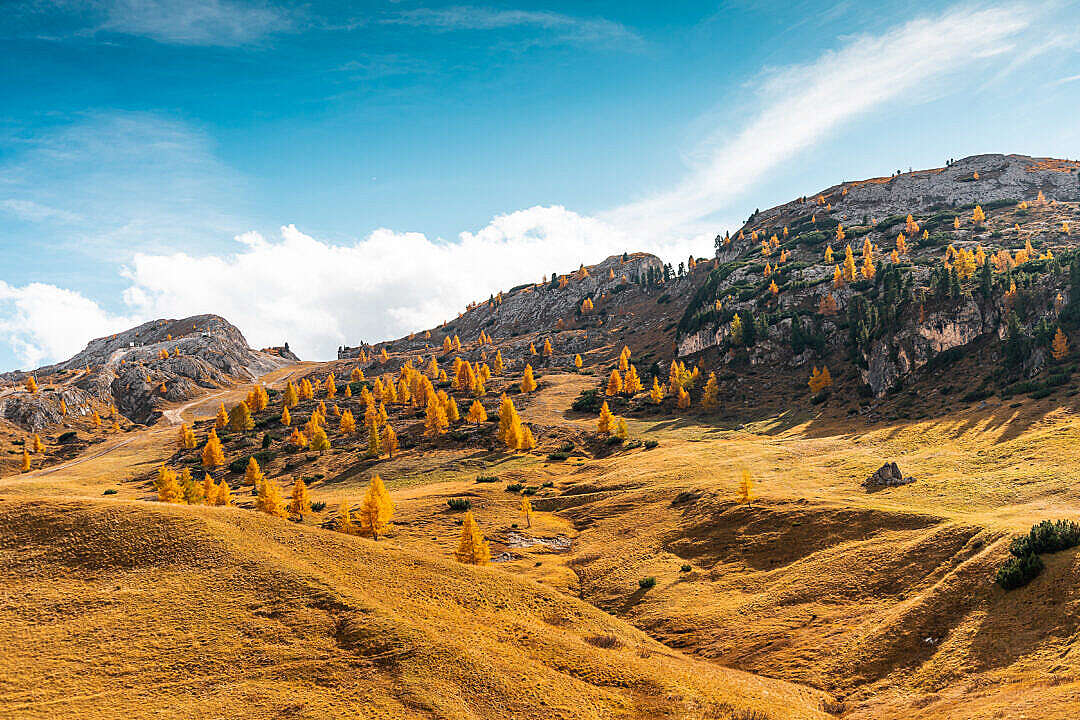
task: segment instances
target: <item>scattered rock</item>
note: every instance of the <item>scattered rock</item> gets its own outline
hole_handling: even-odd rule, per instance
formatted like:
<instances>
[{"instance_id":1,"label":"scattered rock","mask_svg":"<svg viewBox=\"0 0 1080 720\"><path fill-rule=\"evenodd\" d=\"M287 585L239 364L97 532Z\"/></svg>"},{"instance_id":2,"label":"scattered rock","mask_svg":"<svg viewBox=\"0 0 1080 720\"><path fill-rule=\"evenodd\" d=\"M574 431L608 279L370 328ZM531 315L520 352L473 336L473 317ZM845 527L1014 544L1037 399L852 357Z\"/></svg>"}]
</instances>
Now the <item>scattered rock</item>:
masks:
<instances>
[{"instance_id":1,"label":"scattered rock","mask_svg":"<svg viewBox=\"0 0 1080 720\"><path fill-rule=\"evenodd\" d=\"M869 487L894 487L909 484L914 482L915 478L909 476L905 478L902 474L898 466L895 462L887 462L864 481L863 485Z\"/></svg>"}]
</instances>

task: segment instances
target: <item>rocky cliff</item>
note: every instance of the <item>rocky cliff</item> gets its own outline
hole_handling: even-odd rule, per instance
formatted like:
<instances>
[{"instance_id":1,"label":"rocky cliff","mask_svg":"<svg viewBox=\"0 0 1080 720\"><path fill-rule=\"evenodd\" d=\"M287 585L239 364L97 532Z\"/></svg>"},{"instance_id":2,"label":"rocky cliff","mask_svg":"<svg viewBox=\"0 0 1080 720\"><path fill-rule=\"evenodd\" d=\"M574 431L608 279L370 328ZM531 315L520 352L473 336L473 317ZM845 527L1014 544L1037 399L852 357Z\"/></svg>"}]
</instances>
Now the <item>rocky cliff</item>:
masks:
<instances>
[{"instance_id":1,"label":"rocky cliff","mask_svg":"<svg viewBox=\"0 0 1080 720\"><path fill-rule=\"evenodd\" d=\"M121 414L134 422L147 423L157 420L161 404L194 398L206 390L252 379L268 371L295 361L295 356L285 348L263 351L252 350L238 329L217 315L200 315L179 320L155 320L114 335L90 340L85 349L67 361L37 369L31 373L16 372L0 375L0 381L11 385L0 398L0 417L29 430L37 430L62 421L61 398L70 413L87 414L93 412L95 403L116 406ZM32 374L40 387L37 393L29 394L20 385Z\"/></svg>"}]
</instances>

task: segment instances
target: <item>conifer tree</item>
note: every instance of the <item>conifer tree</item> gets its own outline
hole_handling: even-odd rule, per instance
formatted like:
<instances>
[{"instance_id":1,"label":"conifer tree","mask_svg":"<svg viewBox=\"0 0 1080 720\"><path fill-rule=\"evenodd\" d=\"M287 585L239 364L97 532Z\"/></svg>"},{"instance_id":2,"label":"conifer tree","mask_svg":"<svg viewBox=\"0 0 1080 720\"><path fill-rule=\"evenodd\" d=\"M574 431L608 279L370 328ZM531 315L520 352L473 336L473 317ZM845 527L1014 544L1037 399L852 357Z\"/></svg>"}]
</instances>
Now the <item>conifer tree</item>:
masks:
<instances>
[{"instance_id":1,"label":"conifer tree","mask_svg":"<svg viewBox=\"0 0 1080 720\"><path fill-rule=\"evenodd\" d=\"M713 411L717 409L719 405L719 398L718 400L719 388L718 383L714 372L710 372L709 376L704 389L702 400L702 406L709 411Z\"/></svg>"},{"instance_id":2,"label":"conifer tree","mask_svg":"<svg viewBox=\"0 0 1080 720\"><path fill-rule=\"evenodd\" d=\"M348 535L359 535L359 528L353 520L349 505L347 501L343 500L340 504L337 514L337 519L336 528L338 531Z\"/></svg>"},{"instance_id":3,"label":"conifer tree","mask_svg":"<svg viewBox=\"0 0 1080 720\"><path fill-rule=\"evenodd\" d=\"M387 424L383 426L381 442L387 453L392 458L398 452L399 444L397 436L391 425Z\"/></svg>"},{"instance_id":4,"label":"conifer tree","mask_svg":"<svg viewBox=\"0 0 1080 720\"><path fill-rule=\"evenodd\" d=\"M474 400L472 403L466 416L467 421L474 424L479 424L487 420L487 414L483 406L478 400Z\"/></svg>"},{"instance_id":5,"label":"conifer tree","mask_svg":"<svg viewBox=\"0 0 1080 720\"><path fill-rule=\"evenodd\" d=\"M616 396L622 392L623 388L623 380L617 369L613 369L610 376L605 390L605 394L610 397Z\"/></svg>"},{"instance_id":6,"label":"conifer tree","mask_svg":"<svg viewBox=\"0 0 1080 720\"><path fill-rule=\"evenodd\" d=\"M227 481L223 478L216 488L216 491L213 497L213 504L216 506L232 506L232 500L231 491Z\"/></svg>"},{"instance_id":7,"label":"conifer tree","mask_svg":"<svg viewBox=\"0 0 1080 720\"><path fill-rule=\"evenodd\" d=\"M288 381L286 387L283 398L283 404L285 409L293 409L299 402L298 392L296 386L290 381Z\"/></svg>"},{"instance_id":8,"label":"conifer tree","mask_svg":"<svg viewBox=\"0 0 1080 720\"><path fill-rule=\"evenodd\" d=\"M747 470L743 470L737 493L737 499L740 504L747 504L749 507L753 498L753 483L750 474Z\"/></svg>"},{"instance_id":9,"label":"conifer tree","mask_svg":"<svg viewBox=\"0 0 1080 720\"><path fill-rule=\"evenodd\" d=\"M526 451L531 450L536 447L536 442L530 427L522 423L518 435L518 444L516 449Z\"/></svg>"},{"instance_id":10,"label":"conifer tree","mask_svg":"<svg viewBox=\"0 0 1080 720\"><path fill-rule=\"evenodd\" d=\"M190 450L196 448L196 439L194 433L187 424L182 424L179 435L179 444L182 449Z\"/></svg>"},{"instance_id":11,"label":"conifer tree","mask_svg":"<svg viewBox=\"0 0 1080 720\"><path fill-rule=\"evenodd\" d=\"M229 429L234 432L245 432L254 429L254 423L248 406L245 401L242 401L232 409L229 414Z\"/></svg>"},{"instance_id":12,"label":"conifer tree","mask_svg":"<svg viewBox=\"0 0 1080 720\"><path fill-rule=\"evenodd\" d=\"M296 450L302 449L308 447L308 440L305 434L298 428L294 428L288 440L289 445Z\"/></svg>"},{"instance_id":13,"label":"conifer tree","mask_svg":"<svg viewBox=\"0 0 1080 720\"><path fill-rule=\"evenodd\" d=\"M341 415L339 422L339 431L344 434L350 435L356 432L356 424L355 419L350 410L345 410Z\"/></svg>"},{"instance_id":14,"label":"conifer tree","mask_svg":"<svg viewBox=\"0 0 1080 720\"><path fill-rule=\"evenodd\" d=\"M363 375L362 371L358 366L354 366L350 374L350 380L353 382L358 382L363 379Z\"/></svg>"},{"instance_id":15,"label":"conifer tree","mask_svg":"<svg viewBox=\"0 0 1080 720\"><path fill-rule=\"evenodd\" d=\"M678 388L676 403L677 408L682 409L688 409L691 404L690 394L680 385Z\"/></svg>"},{"instance_id":16,"label":"conifer tree","mask_svg":"<svg viewBox=\"0 0 1080 720\"><path fill-rule=\"evenodd\" d=\"M1053 338L1052 345L1052 354L1055 360L1062 360L1068 353L1068 339L1062 331L1060 327L1058 327Z\"/></svg>"},{"instance_id":17,"label":"conifer tree","mask_svg":"<svg viewBox=\"0 0 1080 720\"><path fill-rule=\"evenodd\" d=\"M334 373L330 372L327 378L326 385L326 395L328 398L332 398L336 396L337 390Z\"/></svg>"},{"instance_id":18,"label":"conifer tree","mask_svg":"<svg viewBox=\"0 0 1080 720\"><path fill-rule=\"evenodd\" d=\"M864 254L863 265L861 269L861 273L864 278L869 279L873 278L875 274L875 267L870 254Z\"/></svg>"},{"instance_id":19,"label":"conifer tree","mask_svg":"<svg viewBox=\"0 0 1080 720\"><path fill-rule=\"evenodd\" d=\"M175 472L167 467L163 466L159 468L155 484L159 501L178 504L183 503L183 493ZM24 471L28 470L28 467L24 467Z\"/></svg>"},{"instance_id":20,"label":"conifer tree","mask_svg":"<svg viewBox=\"0 0 1080 720\"><path fill-rule=\"evenodd\" d=\"M250 457L245 470L244 481L246 485L251 485L253 492L257 489L259 484L265 477L255 457Z\"/></svg>"},{"instance_id":21,"label":"conifer tree","mask_svg":"<svg viewBox=\"0 0 1080 720\"><path fill-rule=\"evenodd\" d=\"M451 397L448 397L446 402L444 405L447 418L450 423L457 423L460 419L460 412L455 399Z\"/></svg>"},{"instance_id":22,"label":"conifer tree","mask_svg":"<svg viewBox=\"0 0 1080 720\"><path fill-rule=\"evenodd\" d=\"M490 551L487 543L482 535L471 511L467 511L462 519L462 531L455 557L460 563L476 565L488 565L490 561Z\"/></svg>"},{"instance_id":23,"label":"conifer tree","mask_svg":"<svg viewBox=\"0 0 1080 720\"><path fill-rule=\"evenodd\" d=\"M331 445L323 426L319 423L313 430L310 440L310 448L320 453L330 449Z\"/></svg>"},{"instance_id":24,"label":"conifer tree","mask_svg":"<svg viewBox=\"0 0 1080 720\"><path fill-rule=\"evenodd\" d=\"M265 479L260 483L256 500L256 510L277 517L285 517L286 513L284 505L284 501L277 483L271 480Z\"/></svg>"},{"instance_id":25,"label":"conifer tree","mask_svg":"<svg viewBox=\"0 0 1080 720\"><path fill-rule=\"evenodd\" d=\"M551 342L549 338L545 338L542 353L544 357L551 357L553 354L553 348Z\"/></svg>"},{"instance_id":26,"label":"conifer tree","mask_svg":"<svg viewBox=\"0 0 1080 720\"><path fill-rule=\"evenodd\" d=\"M834 253L831 246L827 246L824 257L826 263L833 263Z\"/></svg>"},{"instance_id":27,"label":"conifer tree","mask_svg":"<svg viewBox=\"0 0 1080 720\"><path fill-rule=\"evenodd\" d=\"M973 222L976 224L980 224L986 221L986 216L983 210L980 205L976 205L973 211Z\"/></svg>"},{"instance_id":28,"label":"conifer tree","mask_svg":"<svg viewBox=\"0 0 1080 720\"><path fill-rule=\"evenodd\" d=\"M511 399L503 394L501 400L499 415L499 428L497 434L497 439L510 449L517 449L520 444L521 426L520 418Z\"/></svg>"},{"instance_id":29,"label":"conifer tree","mask_svg":"<svg viewBox=\"0 0 1080 720\"><path fill-rule=\"evenodd\" d=\"M95 409L91 414L91 422L94 427L100 427L102 423L100 416Z\"/></svg>"},{"instance_id":30,"label":"conifer tree","mask_svg":"<svg viewBox=\"0 0 1080 720\"><path fill-rule=\"evenodd\" d=\"M59 404L59 410L62 417L67 415L67 406L65 400L61 397Z\"/></svg>"},{"instance_id":31,"label":"conifer tree","mask_svg":"<svg viewBox=\"0 0 1080 720\"><path fill-rule=\"evenodd\" d=\"M24 445L22 453L21 466L21 472L26 472L30 471L31 467L31 459L30 455Z\"/></svg>"},{"instance_id":32,"label":"conifer tree","mask_svg":"<svg viewBox=\"0 0 1080 720\"><path fill-rule=\"evenodd\" d=\"M899 254L904 255L908 254L908 249L905 237L903 233L899 233L897 237L896 244L896 252Z\"/></svg>"},{"instance_id":33,"label":"conifer tree","mask_svg":"<svg viewBox=\"0 0 1080 720\"><path fill-rule=\"evenodd\" d=\"M222 402L219 406L215 419L215 430L223 430L229 425L229 416L224 407Z\"/></svg>"},{"instance_id":34,"label":"conifer tree","mask_svg":"<svg viewBox=\"0 0 1080 720\"><path fill-rule=\"evenodd\" d=\"M366 534L370 533L374 540L378 540L379 535L384 534L393 516L394 507L387 490L381 479L377 473L372 479L362 501L359 513L361 530Z\"/></svg>"},{"instance_id":35,"label":"conifer tree","mask_svg":"<svg viewBox=\"0 0 1080 720\"><path fill-rule=\"evenodd\" d=\"M25 381L24 385L28 393L33 394L38 391L38 384L33 376L29 376Z\"/></svg>"},{"instance_id":36,"label":"conifer tree","mask_svg":"<svg viewBox=\"0 0 1080 720\"><path fill-rule=\"evenodd\" d=\"M775 296L779 294L779 289L775 282L776 281L771 281L769 288L768 287L769 292Z\"/></svg>"},{"instance_id":37,"label":"conifer tree","mask_svg":"<svg viewBox=\"0 0 1080 720\"><path fill-rule=\"evenodd\" d=\"M288 406L284 406L282 412L280 419L281 424L285 427L289 427L291 424L291 416L289 413Z\"/></svg>"},{"instance_id":38,"label":"conifer tree","mask_svg":"<svg viewBox=\"0 0 1080 720\"><path fill-rule=\"evenodd\" d=\"M184 467L180 473L179 480L185 503L193 505L200 504L204 501L203 491L203 487L194 481L190 468Z\"/></svg>"},{"instance_id":39,"label":"conifer tree","mask_svg":"<svg viewBox=\"0 0 1080 720\"><path fill-rule=\"evenodd\" d=\"M838 265L834 265L833 284L833 289L838 289L842 287L845 283L842 273Z\"/></svg>"},{"instance_id":40,"label":"conifer tree","mask_svg":"<svg viewBox=\"0 0 1080 720\"><path fill-rule=\"evenodd\" d=\"M302 521L303 515L311 510L310 494L307 487L302 478L298 476L295 481L291 492L290 501L287 508L290 515L298 517Z\"/></svg>"},{"instance_id":41,"label":"conifer tree","mask_svg":"<svg viewBox=\"0 0 1080 720\"><path fill-rule=\"evenodd\" d=\"M579 370L583 367L583 362L582 358L580 354L576 354L574 358L574 366Z\"/></svg>"},{"instance_id":42,"label":"conifer tree","mask_svg":"<svg viewBox=\"0 0 1080 720\"><path fill-rule=\"evenodd\" d=\"M742 321L738 313L735 313L730 324L729 335L731 342L731 344L737 346L742 344L743 338L743 328Z\"/></svg>"},{"instance_id":43,"label":"conifer tree","mask_svg":"<svg viewBox=\"0 0 1080 720\"><path fill-rule=\"evenodd\" d=\"M372 458L377 458L381 456L383 450L380 436L378 422L374 413L365 421L367 436L367 445L366 456Z\"/></svg>"},{"instance_id":44,"label":"conifer tree","mask_svg":"<svg viewBox=\"0 0 1080 720\"><path fill-rule=\"evenodd\" d=\"M849 243L845 248L845 255L843 277L845 281L852 281L855 279L856 271L854 257Z\"/></svg>"},{"instance_id":45,"label":"conifer tree","mask_svg":"<svg viewBox=\"0 0 1080 720\"><path fill-rule=\"evenodd\" d=\"M919 232L919 224L914 220L912 215L908 213L905 224L905 231L908 236L912 237Z\"/></svg>"},{"instance_id":46,"label":"conifer tree","mask_svg":"<svg viewBox=\"0 0 1080 720\"><path fill-rule=\"evenodd\" d=\"M505 364L503 359L501 355L501 350L497 351L497 352L493 362L493 373L501 375L505 370Z\"/></svg>"},{"instance_id":47,"label":"conifer tree","mask_svg":"<svg viewBox=\"0 0 1080 720\"><path fill-rule=\"evenodd\" d=\"M659 405L664 396L664 389L658 384L658 380L654 375L653 380L653 384L649 394L650 400L654 405Z\"/></svg>"},{"instance_id":48,"label":"conifer tree","mask_svg":"<svg viewBox=\"0 0 1080 720\"><path fill-rule=\"evenodd\" d=\"M597 424L597 433L605 435L612 433L615 418L609 408L608 404L605 400L599 412Z\"/></svg>"},{"instance_id":49,"label":"conifer tree","mask_svg":"<svg viewBox=\"0 0 1080 720\"><path fill-rule=\"evenodd\" d=\"M529 393L535 391L537 387L531 364L527 364L521 381L519 385L520 388L523 393Z\"/></svg>"},{"instance_id":50,"label":"conifer tree","mask_svg":"<svg viewBox=\"0 0 1080 720\"><path fill-rule=\"evenodd\" d=\"M429 437L436 437L443 434L447 431L449 424L445 409L436 396L432 395L428 400L425 412L425 434Z\"/></svg>"},{"instance_id":51,"label":"conifer tree","mask_svg":"<svg viewBox=\"0 0 1080 720\"><path fill-rule=\"evenodd\" d=\"M623 391L627 396L632 396L642 391L643 387L639 376L634 365L630 364L623 379Z\"/></svg>"},{"instance_id":52,"label":"conifer tree","mask_svg":"<svg viewBox=\"0 0 1080 720\"><path fill-rule=\"evenodd\" d=\"M203 502L208 505L215 505L218 492L218 487L210 473L204 473L202 484L202 494Z\"/></svg>"},{"instance_id":53,"label":"conifer tree","mask_svg":"<svg viewBox=\"0 0 1080 720\"><path fill-rule=\"evenodd\" d=\"M818 305L818 312L823 315L828 317L835 316L838 310L835 298L831 293L829 293L822 297Z\"/></svg>"},{"instance_id":54,"label":"conifer tree","mask_svg":"<svg viewBox=\"0 0 1080 720\"><path fill-rule=\"evenodd\" d=\"M201 455L202 464L204 468L211 469L224 465L225 461L224 455L220 440L215 429L211 429Z\"/></svg>"},{"instance_id":55,"label":"conifer tree","mask_svg":"<svg viewBox=\"0 0 1080 720\"><path fill-rule=\"evenodd\" d=\"M527 496L523 495L521 501L519 509L526 519L527 527L531 528L531 522L533 511L531 504Z\"/></svg>"}]
</instances>

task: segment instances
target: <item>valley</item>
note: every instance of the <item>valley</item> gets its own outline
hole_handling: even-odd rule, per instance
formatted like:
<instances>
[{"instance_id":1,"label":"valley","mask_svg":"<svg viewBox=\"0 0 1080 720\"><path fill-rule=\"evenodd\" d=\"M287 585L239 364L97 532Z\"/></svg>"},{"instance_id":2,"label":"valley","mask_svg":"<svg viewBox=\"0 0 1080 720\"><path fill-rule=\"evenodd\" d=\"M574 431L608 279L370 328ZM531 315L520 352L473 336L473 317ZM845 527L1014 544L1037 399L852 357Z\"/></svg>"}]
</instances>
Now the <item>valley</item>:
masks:
<instances>
[{"instance_id":1,"label":"valley","mask_svg":"<svg viewBox=\"0 0 1080 720\"><path fill-rule=\"evenodd\" d=\"M393 341L344 348L328 363L252 349L223 318L214 337L191 337L215 315L158 323L148 348L113 348L104 338L70 363L6 377L10 412L1 426L0 517L4 666L0 676L0 717L160 715L280 717L553 718L1071 718L1080 704L1080 566L1075 548L1040 555L1045 567L1024 586L1007 590L994 580L1014 538L1043 520L1075 519L1080 512L1077 344L1080 262L1070 221L1080 227L1078 164L1009 156L976 156L941 169L845 184L754 215L739 233L716 239L716 254L675 269L641 252L624 254L479 301L450 322ZM165 466L228 485L230 505L162 502L158 471ZM375 474L385 480L394 508L383 536L342 533L342 507L357 512ZM260 511L259 489L270 482L286 497L300 477L314 506L291 519ZM490 549L490 565L455 561L467 509ZM909 484L871 487L863 482L886 462L896 462ZM501 439L500 411L508 400L521 418L515 446ZM203 452L220 435L224 462L208 464ZM234 428L230 412L243 402L249 425ZM72 383L83 393L56 409ZM844 277L845 248L858 274ZM827 366L829 383L807 386ZM35 432L46 450L26 451ZM387 453L386 427L400 447ZM487 419L466 417L476 402ZM329 447L308 445L322 431Z\"/></svg>"}]
</instances>

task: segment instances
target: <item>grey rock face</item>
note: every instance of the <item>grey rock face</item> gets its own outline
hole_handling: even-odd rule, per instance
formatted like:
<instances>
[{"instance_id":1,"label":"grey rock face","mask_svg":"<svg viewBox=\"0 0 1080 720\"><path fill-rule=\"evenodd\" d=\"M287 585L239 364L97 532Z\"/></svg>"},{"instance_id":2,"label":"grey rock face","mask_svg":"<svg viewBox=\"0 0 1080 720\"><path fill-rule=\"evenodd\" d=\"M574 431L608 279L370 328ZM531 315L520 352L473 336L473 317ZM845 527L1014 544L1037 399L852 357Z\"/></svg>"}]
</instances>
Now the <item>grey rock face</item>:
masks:
<instances>
[{"instance_id":1,"label":"grey rock face","mask_svg":"<svg viewBox=\"0 0 1080 720\"><path fill-rule=\"evenodd\" d=\"M91 340L85 349L67 361L38 369L32 373L40 382L47 377L51 385L32 395L16 388L0 398L0 416L29 430L37 430L60 421L59 400L63 397L70 413L89 413L90 400L116 405L121 414L135 422L152 422L159 417L159 404L194 398L204 390L249 380L271 370L292 363L295 356L252 350L238 329L219 316L201 315L178 320L153 321L111 336ZM30 373L16 372L0 375L0 381L21 384Z\"/></svg>"}]
</instances>

